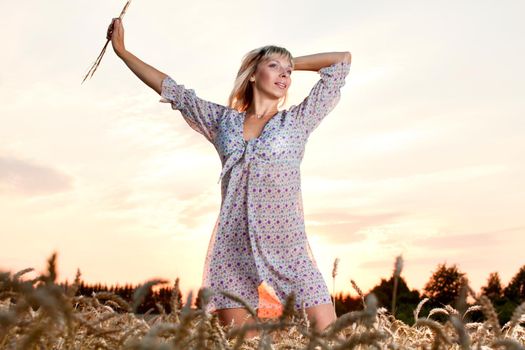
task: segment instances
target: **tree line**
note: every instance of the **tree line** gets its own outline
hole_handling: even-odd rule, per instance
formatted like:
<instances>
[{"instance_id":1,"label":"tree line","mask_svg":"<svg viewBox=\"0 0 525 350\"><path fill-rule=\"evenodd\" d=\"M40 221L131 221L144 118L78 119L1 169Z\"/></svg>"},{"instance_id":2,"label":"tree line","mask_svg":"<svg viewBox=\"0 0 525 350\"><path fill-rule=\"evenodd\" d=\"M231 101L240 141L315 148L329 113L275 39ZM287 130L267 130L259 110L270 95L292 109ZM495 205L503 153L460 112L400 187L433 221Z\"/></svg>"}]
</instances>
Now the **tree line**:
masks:
<instances>
[{"instance_id":1,"label":"tree line","mask_svg":"<svg viewBox=\"0 0 525 350\"><path fill-rule=\"evenodd\" d=\"M466 274L460 271L457 265L439 264L424 287L421 293L417 289L410 290L403 277L399 277L397 283L397 292L395 314L396 318L408 324L415 322L413 312L422 299L429 298L421 310L420 315L427 315L432 308L441 308L447 305L455 307L459 298L463 281L467 278ZM504 324L509 321L515 308L525 301L525 265L523 265L506 286L502 285L498 272L490 273L485 285L481 287L481 293L489 298L497 311L500 323ZM392 275L389 279L381 279L380 283L368 292L375 294L381 306L392 312L392 301L396 276ZM356 310L362 307L361 297L353 298L348 294L338 293L335 298L336 312L338 316L350 311ZM472 322L481 321L483 317L481 310L469 313Z\"/></svg>"},{"instance_id":2,"label":"tree line","mask_svg":"<svg viewBox=\"0 0 525 350\"><path fill-rule=\"evenodd\" d=\"M380 283L371 289L368 293L374 293L379 302L379 306L386 308L391 314L393 306L396 318L408 324L414 324L413 312L424 297L430 299L421 310L420 315L426 315L431 309L448 305L454 306L459 296L463 281L466 279L466 274L460 271L457 265L439 264L424 287L422 293L415 289L410 290L404 278L395 274L388 279L381 279ZM481 293L485 295L490 299L497 311L500 323L503 324L509 321L515 308L525 301L525 264L519 270L507 285L503 287L498 272L490 273L485 285L481 289ZM150 289L137 309L137 313L148 313L171 312L172 298L176 296L178 305L183 305L177 279L174 287L164 287L154 290ZM112 292L128 302L132 300L133 294L139 286L134 286L130 284L109 286L98 283L94 284L87 284L81 281L78 287L77 295L89 296L99 292ZM353 297L348 293L341 292L333 296L336 312L338 316L348 312L362 309L362 296ZM481 311L469 313L472 321L477 321L482 319ZM62 287L68 288L67 281ZM194 304L199 304L197 299Z\"/></svg>"}]
</instances>

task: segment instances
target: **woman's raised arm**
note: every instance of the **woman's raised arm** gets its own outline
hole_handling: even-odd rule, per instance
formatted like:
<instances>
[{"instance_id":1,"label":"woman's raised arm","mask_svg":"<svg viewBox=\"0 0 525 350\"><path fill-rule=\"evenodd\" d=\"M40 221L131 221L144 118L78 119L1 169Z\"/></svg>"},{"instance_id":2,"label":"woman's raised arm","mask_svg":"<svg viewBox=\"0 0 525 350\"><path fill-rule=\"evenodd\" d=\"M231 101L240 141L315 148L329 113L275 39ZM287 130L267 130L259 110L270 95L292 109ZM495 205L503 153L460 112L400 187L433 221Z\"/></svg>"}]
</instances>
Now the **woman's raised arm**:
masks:
<instances>
[{"instance_id":1,"label":"woman's raised arm","mask_svg":"<svg viewBox=\"0 0 525 350\"><path fill-rule=\"evenodd\" d=\"M321 77L311 90L309 94L299 105L290 107L290 111L294 110L307 138L324 118L336 105L340 98L340 90L345 83L345 79L349 72L351 61L351 56L350 52L330 52L316 54L294 58L294 70L299 70L318 71Z\"/></svg>"},{"instance_id":2,"label":"woman's raised arm","mask_svg":"<svg viewBox=\"0 0 525 350\"><path fill-rule=\"evenodd\" d=\"M294 70L319 71L322 67L327 67L335 63L343 62L347 63L351 63L351 52L328 52L326 53L320 53L309 55L297 57L293 57Z\"/></svg>"},{"instance_id":3,"label":"woman's raised arm","mask_svg":"<svg viewBox=\"0 0 525 350\"><path fill-rule=\"evenodd\" d=\"M111 40L113 48L118 57L121 58L134 74L147 85L159 94L161 93L161 85L163 80L167 75L142 61L131 53L125 49L124 40L124 29L121 20L117 18L114 18L108 28L107 39Z\"/></svg>"},{"instance_id":4,"label":"woman's raised arm","mask_svg":"<svg viewBox=\"0 0 525 350\"><path fill-rule=\"evenodd\" d=\"M133 72L138 77L147 85L157 92L162 97L159 102L171 103L172 108L179 111L189 125L196 131L204 135L206 139L215 145L215 141L219 130L219 121L230 109L224 106L199 98L193 89L188 89L183 85L176 82L169 76L148 65L126 50L124 44L124 30L121 21L114 18L108 29L107 38L111 40L115 52L126 64Z\"/></svg>"}]
</instances>

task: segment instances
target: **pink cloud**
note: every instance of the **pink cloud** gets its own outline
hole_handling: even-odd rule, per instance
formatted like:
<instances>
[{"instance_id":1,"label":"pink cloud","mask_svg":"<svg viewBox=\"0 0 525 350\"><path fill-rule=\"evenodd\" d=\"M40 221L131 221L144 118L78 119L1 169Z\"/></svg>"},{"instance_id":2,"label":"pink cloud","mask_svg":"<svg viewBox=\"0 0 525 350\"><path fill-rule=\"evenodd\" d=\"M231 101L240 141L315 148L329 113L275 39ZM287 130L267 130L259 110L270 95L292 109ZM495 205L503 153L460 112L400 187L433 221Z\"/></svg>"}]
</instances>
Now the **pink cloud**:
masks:
<instances>
[{"instance_id":1,"label":"pink cloud","mask_svg":"<svg viewBox=\"0 0 525 350\"><path fill-rule=\"evenodd\" d=\"M71 190L73 186L73 178L51 167L37 164L36 162L19 159L12 157L0 156L0 192L14 193L24 196L32 196L47 195L59 192L63 192Z\"/></svg>"},{"instance_id":2,"label":"pink cloud","mask_svg":"<svg viewBox=\"0 0 525 350\"><path fill-rule=\"evenodd\" d=\"M321 232L326 239L334 244L341 244L361 241L366 239L366 235L358 232L368 227L372 227L392 222L398 218L404 216L406 213L398 212L390 212L378 214L365 214L361 215L347 214L340 212L329 212L325 213L320 212L306 215L307 222L312 221L319 221L319 223L311 224L307 225L312 231Z\"/></svg>"}]
</instances>

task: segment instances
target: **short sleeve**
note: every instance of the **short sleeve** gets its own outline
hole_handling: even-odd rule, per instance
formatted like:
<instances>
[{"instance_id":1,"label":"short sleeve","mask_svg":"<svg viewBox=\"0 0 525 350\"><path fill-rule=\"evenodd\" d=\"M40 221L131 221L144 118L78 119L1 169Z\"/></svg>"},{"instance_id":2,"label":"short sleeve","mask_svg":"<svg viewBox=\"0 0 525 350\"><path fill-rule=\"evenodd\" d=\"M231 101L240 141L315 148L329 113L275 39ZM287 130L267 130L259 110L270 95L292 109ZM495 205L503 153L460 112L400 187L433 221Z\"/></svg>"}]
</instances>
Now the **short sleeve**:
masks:
<instances>
[{"instance_id":1,"label":"short sleeve","mask_svg":"<svg viewBox=\"0 0 525 350\"><path fill-rule=\"evenodd\" d=\"M163 79L161 86L161 98L159 102L171 103L172 109L179 110L187 123L195 130L201 134L209 141L213 144L218 131L220 118L228 108L218 104L204 100L196 96L194 90L185 88L184 85L177 84L171 77L168 76Z\"/></svg>"},{"instance_id":2,"label":"short sleeve","mask_svg":"<svg viewBox=\"0 0 525 350\"><path fill-rule=\"evenodd\" d=\"M316 127L320 124L323 119L337 104L340 98L340 90L345 83L345 79L349 72L350 67L350 63L343 62L339 62L323 68L319 69L320 78L311 90L309 94L299 105L295 107L297 116L307 138Z\"/></svg>"}]
</instances>

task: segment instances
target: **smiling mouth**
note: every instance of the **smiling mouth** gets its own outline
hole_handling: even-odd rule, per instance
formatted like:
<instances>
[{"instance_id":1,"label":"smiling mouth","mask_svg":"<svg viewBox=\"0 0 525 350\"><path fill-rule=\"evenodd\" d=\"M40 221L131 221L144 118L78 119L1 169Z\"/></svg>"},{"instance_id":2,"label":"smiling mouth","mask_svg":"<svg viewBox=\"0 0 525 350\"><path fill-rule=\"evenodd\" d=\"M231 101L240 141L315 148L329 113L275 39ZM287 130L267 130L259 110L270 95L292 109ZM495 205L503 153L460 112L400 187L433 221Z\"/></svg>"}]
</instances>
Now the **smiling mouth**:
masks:
<instances>
[{"instance_id":1,"label":"smiling mouth","mask_svg":"<svg viewBox=\"0 0 525 350\"><path fill-rule=\"evenodd\" d=\"M279 88L284 89L286 88L286 84L280 83L275 83L275 86L276 84Z\"/></svg>"}]
</instances>

